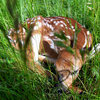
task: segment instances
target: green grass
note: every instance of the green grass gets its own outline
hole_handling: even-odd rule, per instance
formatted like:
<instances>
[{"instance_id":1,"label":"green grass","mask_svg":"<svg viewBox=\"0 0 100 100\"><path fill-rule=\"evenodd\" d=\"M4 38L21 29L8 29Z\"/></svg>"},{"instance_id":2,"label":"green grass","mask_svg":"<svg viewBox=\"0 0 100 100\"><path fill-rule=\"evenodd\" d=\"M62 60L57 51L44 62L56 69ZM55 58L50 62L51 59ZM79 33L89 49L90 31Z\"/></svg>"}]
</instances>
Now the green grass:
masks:
<instances>
[{"instance_id":1,"label":"green grass","mask_svg":"<svg viewBox=\"0 0 100 100\"><path fill-rule=\"evenodd\" d=\"M63 93L58 95L57 88L58 87L54 87L55 83L52 79L50 83L48 80L49 79L45 79L41 76L28 70L23 61L21 57L20 52L17 51L11 46L6 37L8 28L14 27L14 21L17 15L18 17L19 22L24 23L25 20L26 22L26 18L31 18L38 15L42 15L43 17L52 16L63 16L70 17L76 20L82 24L84 26L92 33L93 37L93 45L94 45L99 42L100 42L100 0L17 0L17 2L15 6L14 4L16 0L8 0L8 2L11 1L12 5L11 7L9 3L8 7L12 8L14 10L9 13L6 3L7 0L0 0L0 30L1 28L0 35L0 100L50 100L64 100L69 99L71 100L72 98L75 100L87 100L85 99L92 100L100 100L100 53L97 55L92 59L86 62L83 66L77 79L74 83L75 86L76 84L79 88L83 89L84 93L81 95L72 92L67 94ZM1 27L3 24L3 28ZM5 30L7 30L6 31L2 31Z\"/></svg>"}]
</instances>

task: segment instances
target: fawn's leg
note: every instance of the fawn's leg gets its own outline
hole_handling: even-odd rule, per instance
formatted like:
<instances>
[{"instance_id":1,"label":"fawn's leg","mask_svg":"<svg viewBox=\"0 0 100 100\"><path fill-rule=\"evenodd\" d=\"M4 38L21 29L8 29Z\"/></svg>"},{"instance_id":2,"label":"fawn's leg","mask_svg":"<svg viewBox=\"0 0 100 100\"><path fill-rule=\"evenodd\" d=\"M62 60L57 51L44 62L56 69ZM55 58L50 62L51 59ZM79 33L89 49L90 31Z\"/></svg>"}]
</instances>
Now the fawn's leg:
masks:
<instances>
[{"instance_id":1,"label":"fawn's leg","mask_svg":"<svg viewBox=\"0 0 100 100\"><path fill-rule=\"evenodd\" d=\"M48 72L44 70L44 68L39 64L38 59L39 55L38 57L39 54L38 53L40 48L40 44L42 35L43 23L42 24L43 20L42 22L43 18L41 16L37 16L39 17L36 17L36 21L34 27L32 31L32 35L30 40L31 44L31 45L32 46L28 47L32 49L30 53L30 49L28 50L27 51L28 55L27 59L28 57L28 62L29 68L33 71L35 71L43 75L48 75Z\"/></svg>"},{"instance_id":2,"label":"fawn's leg","mask_svg":"<svg viewBox=\"0 0 100 100\"><path fill-rule=\"evenodd\" d=\"M34 53L32 49L32 46L29 45L26 51L27 63L27 64L29 68L30 69L34 72L36 72L45 76L46 75L46 71L45 70L38 62L39 61L36 61L32 60L34 59Z\"/></svg>"},{"instance_id":3,"label":"fawn's leg","mask_svg":"<svg viewBox=\"0 0 100 100\"><path fill-rule=\"evenodd\" d=\"M72 54L66 51L63 51L60 53L56 62L56 69L59 75L60 79L60 81L62 85L63 90L66 91L69 87L69 89L73 89L75 91L80 92L80 89L79 89L75 87L72 88L72 84L74 80L78 77L80 69L81 69L82 65L82 61L81 56L79 52L79 50L75 50L75 54Z\"/></svg>"}]
</instances>

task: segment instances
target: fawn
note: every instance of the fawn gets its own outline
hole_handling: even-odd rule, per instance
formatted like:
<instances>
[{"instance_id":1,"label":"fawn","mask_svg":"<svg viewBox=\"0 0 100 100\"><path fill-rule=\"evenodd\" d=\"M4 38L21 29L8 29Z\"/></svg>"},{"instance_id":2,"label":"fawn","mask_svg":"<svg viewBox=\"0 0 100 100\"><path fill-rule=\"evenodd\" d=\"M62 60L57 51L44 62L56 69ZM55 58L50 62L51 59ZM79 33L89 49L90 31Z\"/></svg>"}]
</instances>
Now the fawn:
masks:
<instances>
[{"instance_id":1,"label":"fawn","mask_svg":"<svg viewBox=\"0 0 100 100\"><path fill-rule=\"evenodd\" d=\"M45 18L41 16L37 16L37 17L27 19L26 24L25 22L23 26L21 25L19 25L19 30L11 29L9 31L8 37L12 45L17 49L19 49L19 41L18 43L17 38L19 39L22 46L22 48L25 44L25 43L27 36L26 31L24 27L24 25L27 25L27 30L31 29L30 40L26 50L27 64L31 70L32 70L41 74L45 76L47 75L48 77L50 74L50 73L44 69L38 61L40 60L40 61L44 62L48 61L51 63L55 64L56 68L56 70L60 78L59 79L60 83L61 82L63 90L65 90L68 88L72 88L72 84L74 80L78 77L79 73L80 70L83 64L85 63L87 55L85 52L84 57L84 59L82 59L82 56L80 52L81 49L84 53L86 49L91 49L92 41L92 36L89 31L76 21L74 19L65 17L47 17ZM68 51L63 47L58 46L54 43L58 41L62 42L65 46L70 46L74 52L75 53L72 53ZM55 33L59 35L62 31L67 40L67 42L64 40L56 36ZM80 92L82 91L76 87L73 87L74 90ZM77 35L76 34L76 30L79 30L80 30ZM77 29L76 28L77 26Z\"/></svg>"}]
</instances>

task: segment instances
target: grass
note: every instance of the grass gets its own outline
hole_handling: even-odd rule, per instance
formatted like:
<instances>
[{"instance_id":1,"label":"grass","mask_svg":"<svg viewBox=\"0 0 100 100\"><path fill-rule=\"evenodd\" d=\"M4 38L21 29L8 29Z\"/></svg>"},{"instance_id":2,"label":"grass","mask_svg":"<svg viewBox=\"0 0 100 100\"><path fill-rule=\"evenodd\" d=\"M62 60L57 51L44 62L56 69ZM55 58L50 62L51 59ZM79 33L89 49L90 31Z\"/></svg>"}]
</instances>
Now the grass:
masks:
<instances>
[{"instance_id":1,"label":"grass","mask_svg":"<svg viewBox=\"0 0 100 100\"><path fill-rule=\"evenodd\" d=\"M98 0L17 0L0 0L0 26L4 25L2 26L4 27L0 27L1 31L0 32L0 100L50 100L64 100L68 99L81 100L87 100L85 99L92 100L99 100L100 98L100 53L97 55L92 59L86 62L83 66L77 79L74 83L77 86L82 89L83 89L84 93L80 95L76 93L73 92L65 94L66 93L59 94L57 91L57 87L54 87L55 83L53 80L49 81L48 79L45 79L41 76L28 70L23 61L21 57L20 52L17 51L11 46L6 37L7 33L7 30L12 27L14 27L14 19L15 19L17 15L18 17L19 22L24 23L25 19L27 18L31 18L38 15L42 15L43 17L52 16L63 16L70 17L76 20L82 24L84 26L92 33L93 37L93 45L94 45L100 41L100 1ZM13 11L9 12L7 8L6 1L8 1L8 6L12 7ZM11 1L11 5L10 6L10 1ZM16 5L13 4L16 2Z\"/></svg>"}]
</instances>

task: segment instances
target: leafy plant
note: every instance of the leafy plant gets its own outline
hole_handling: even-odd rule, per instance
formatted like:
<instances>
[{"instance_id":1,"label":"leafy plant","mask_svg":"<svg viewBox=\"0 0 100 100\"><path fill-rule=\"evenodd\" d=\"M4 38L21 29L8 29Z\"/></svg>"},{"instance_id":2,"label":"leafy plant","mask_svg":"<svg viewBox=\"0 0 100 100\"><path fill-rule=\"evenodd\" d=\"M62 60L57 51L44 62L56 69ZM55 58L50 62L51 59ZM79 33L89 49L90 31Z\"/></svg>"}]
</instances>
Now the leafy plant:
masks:
<instances>
[{"instance_id":1,"label":"leafy plant","mask_svg":"<svg viewBox=\"0 0 100 100\"><path fill-rule=\"evenodd\" d=\"M62 41L54 41L55 44L59 47L64 48L69 52L73 54L74 52L70 46L66 46L67 43L68 45L68 39L62 31L60 34L56 33L54 35Z\"/></svg>"}]
</instances>

